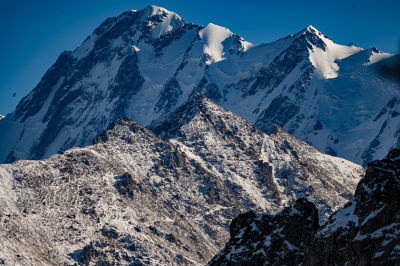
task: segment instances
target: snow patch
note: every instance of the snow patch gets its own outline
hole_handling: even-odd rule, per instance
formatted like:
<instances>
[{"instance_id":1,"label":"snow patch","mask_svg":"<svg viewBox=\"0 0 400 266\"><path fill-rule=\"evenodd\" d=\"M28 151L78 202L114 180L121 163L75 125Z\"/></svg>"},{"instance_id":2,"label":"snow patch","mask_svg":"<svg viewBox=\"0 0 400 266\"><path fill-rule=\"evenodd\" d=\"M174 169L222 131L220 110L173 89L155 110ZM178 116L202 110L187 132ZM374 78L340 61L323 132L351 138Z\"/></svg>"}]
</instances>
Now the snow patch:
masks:
<instances>
[{"instance_id":1,"label":"snow patch","mask_svg":"<svg viewBox=\"0 0 400 266\"><path fill-rule=\"evenodd\" d=\"M203 48L204 53L212 57L206 61L208 65L209 64L220 61L224 59L223 47L222 42L229 37L233 35L231 31L226 28L216 25L210 22L206 27L199 32L199 35L202 40L204 40L205 44Z\"/></svg>"},{"instance_id":2,"label":"snow patch","mask_svg":"<svg viewBox=\"0 0 400 266\"><path fill-rule=\"evenodd\" d=\"M320 48L313 45L313 49L309 50L310 55L309 58L311 62L315 67L318 76L323 79L330 79L338 77L338 73L339 67L335 61L340 60L350 56L364 49L354 46L346 46L337 44L332 41L321 34L319 37L323 40L326 46L326 51Z\"/></svg>"},{"instance_id":3,"label":"snow patch","mask_svg":"<svg viewBox=\"0 0 400 266\"><path fill-rule=\"evenodd\" d=\"M364 64L366 66L371 65L380 61L391 57L395 55L387 53L386 53L378 51L379 52L373 51L371 55L368 60L368 62Z\"/></svg>"}]
</instances>

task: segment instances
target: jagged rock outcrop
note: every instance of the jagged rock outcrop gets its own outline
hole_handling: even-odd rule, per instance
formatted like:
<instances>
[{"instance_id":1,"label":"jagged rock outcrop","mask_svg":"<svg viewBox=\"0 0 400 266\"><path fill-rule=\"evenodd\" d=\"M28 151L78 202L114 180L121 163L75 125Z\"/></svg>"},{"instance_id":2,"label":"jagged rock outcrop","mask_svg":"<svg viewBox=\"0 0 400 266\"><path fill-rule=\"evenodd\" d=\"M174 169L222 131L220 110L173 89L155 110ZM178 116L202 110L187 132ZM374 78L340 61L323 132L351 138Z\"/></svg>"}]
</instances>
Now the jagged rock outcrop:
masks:
<instances>
[{"instance_id":1,"label":"jagged rock outcrop","mask_svg":"<svg viewBox=\"0 0 400 266\"><path fill-rule=\"evenodd\" d=\"M359 182L354 198L345 207L339 210L330 218L328 223L322 228L309 248L304 259L304 265L330 265L334 264L343 265L400 265L400 149L393 150L382 160L369 163L365 177Z\"/></svg>"},{"instance_id":2,"label":"jagged rock outcrop","mask_svg":"<svg viewBox=\"0 0 400 266\"><path fill-rule=\"evenodd\" d=\"M397 84L382 79L375 71L375 64L393 57L374 48L364 49L351 45L338 45L312 26L307 27L297 33L268 44L253 45L227 29L211 23L204 27L186 22L177 14L160 7L148 6L142 10L124 12L118 16L107 18L76 50L63 52L33 90L20 101L15 111L0 121L0 162L12 162L19 159L41 159L76 146L85 147L115 119L126 116L145 126L176 109L198 91L225 108L244 117L266 133L276 124L298 138L311 144L322 152L342 157L363 165L374 159L383 157L390 147L399 146L399 131L392 127L400 122L400 94Z\"/></svg>"},{"instance_id":3,"label":"jagged rock outcrop","mask_svg":"<svg viewBox=\"0 0 400 266\"><path fill-rule=\"evenodd\" d=\"M222 250L210 261L209 265L336 265L400 265L400 149L393 149L383 160L370 162L365 176L358 185L354 197L345 206L341 208L330 217L328 222L319 228L314 205L305 199L300 199L291 207L274 216L267 215L257 216L251 212L240 215L231 222L231 238L226 247Z\"/></svg>"},{"instance_id":4,"label":"jagged rock outcrop","mask_svg":"<svg viewBox=\"0 0 400 266\"><path fill-rule=\"evenodd\" d=\"M267 212L273 214L302 197L306 197L319 208L314 214L324 219L346 201L354 191L359 178L364 174L364 168L345 160L323 154L279 128L268 136L246 120L218 106L199 93L179 109L152 127L155 133L127 118L121 118L110 125L106 131L93 139L93 145L82 148L74 148L40 161L18 161L12 164L0 165L0 222L0 258L7 264L61 265L65 264L158 264L169 265L206 264L217 251L222 248L229 238L228 228L230 220L242 212L252 210L257 214Z\"/></svg>"},{"instance_id":5,"label":"jagged rock outcrop","mask_svg":"<svg viewBox=\"0 0 400 266\"><path fill-rule=\"evenodd\" d=\"M299 198L292 207L285 208L283 211L274 216L266 214L258 217L252 212L245 213L240 215L232 221L230 228L230 233L231 239L227 244L225 248L221 251L210 261L209 265L264 265L265 261L272 265L300 265L303 259L305 248L309 245L313 238L319 227L318 212L315 205L303 198Z\"/></svg>"}]
</instances>

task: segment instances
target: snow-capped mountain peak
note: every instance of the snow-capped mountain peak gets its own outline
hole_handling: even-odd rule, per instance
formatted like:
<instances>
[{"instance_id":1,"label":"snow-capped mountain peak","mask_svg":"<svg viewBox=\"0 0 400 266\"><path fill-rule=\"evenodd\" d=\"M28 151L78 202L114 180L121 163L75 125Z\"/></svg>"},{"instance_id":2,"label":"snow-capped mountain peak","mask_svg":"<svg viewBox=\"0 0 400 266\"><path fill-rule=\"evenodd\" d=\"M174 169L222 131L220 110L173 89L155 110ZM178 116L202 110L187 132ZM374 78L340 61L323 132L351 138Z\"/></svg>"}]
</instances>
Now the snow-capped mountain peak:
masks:
<instances>
[{"instance_id":1,"label":"snow-capped mountain peak","mask_svg":"<svg viewBox=\"0 0 400 266\"><path fill-rule=\"evenodd\" d=\"M142 10L143 13L142 17L146 18L146 25L151 29L151 33L153 37L158 38L168 33L177 28L182 26L184 23L182 19L179 15L164 8L152 5L151 5Z\"/></svg>"},{"instance_id":2,"label":"snow-capped mountain peak","mask_svg":"<svg viewBox=\"0 0 400 266\"><path fill-rule=\"evenodd\" d=\"M315 26L310 25L306 27L305 30L317 32L317 33L321 34L321 32L314 27Z\"/></svg>"},{"instance_id":3,"label":"snow-capped mountain peak","mask_svg":"<svg viewBox=\"0 0 400 266\"><path fill-rule=\"evenodd\" d=\"M336 62L338 60L340 60L350 56L364 49L354 46L339 45L334 42L321 32L311 25L310 25L304 29L297 34L298 38L306 39L308 43L311 47L309 47L309 58L314 67L315 67L317 76L324 79L336 78L338 76L338 72L339 68Z\"/></svg>"},{"instance_id":4,"label":"snow-capped mountain peak","mask_svg":"<svg viewBox=\"0 0 400 266\"><path fill-rule=\"evenodd\" d=\"M370 51L370 55L366 63L363 64L366 66L371 65L387 58L389 58L393 56L392 54L386 53L379 50L375 47L371 47L373 48L367 49Z\"/></svg>"},{"instance_id":5,"label":"snow-capped mountain peak","mask_svg":"<svg viewBox=\"0 0 400 266\"><path fill-rule=\"evenodd\" d=\"M174 110L184 103L196 92L202 93L221 106L244 117L266 132L276 123L295 136L312 144L322 151L344 157L358 163L364 163L381 149L385 150L378 154L385 154L388 148L397 143L398 133L385 125L395 124L398 118L396 107L377 121L372 121L380 112L384 113L391 98L400 96L398 90L393 90L393 84L381 80L373 71L373 64L391 55L374 52L369 56L362 57L362 47L337 45L315 28L310 26L295 34L271 43L252 45L236 34L223 27L211 23L205 27L185 22L175 13L156 6L149 6L143 10L123 12L120 16L108 18L74 51L62 53L55 63L46 73L34 89L20 101L15 112L0 121L0 162L28 158L43 158L74 146L85 146L110 123L120 117L127 116L145 126ZM391 136L384 137L391 140L380 147L374 139L387 133L379 131L383 126ZM351 127L358 124L369 125L368 137ZM378 97L371 104L365 105L371 95ZM354 96L359 97L356 104L352 102ZM359 92L351 93L356 87ZM386 118L393 121L384 123ZM347 88L343 84L353 84ZM332 121L334 115L338 122ZM355 60L360 55L360 61Z\"/></svg>"},{"instance_id":6,"label":"snow-capped mountain peak","mask_svg":"<svg viewBox=\"0 0 400 266\"><path fill-rule=\"evenodd\" d=\"M149 5L142 10L144 18L145 17L151 17L156 15L160 15L169 14L177 16L180 18L180 16L173 12L166 9L165 8L153 5Z\"/></svg>"},{"instance_id":7,"label":"snow-capped mountain peak","mask_svg":"<svg viewBox=\"0 0 400 266\"><path fill-rule=\"evenodd\" d=\"M212 62L216 62L220 61L224 59L224 49L223 42L228 38L232 36L233 34L229 29L216 25L210 22L206 27L199 32L200 37L205 43L203 47L203 52L209 56L206 62L207 64L211 64Z\"/></svg>"},{"instance_id":8,"label":"snow-capped mountain peak","mask_svg":"<svg viewBox=\"0 0 400 266\"><path fill-rule=\"evenodd\" d=\"M318 29L311 25L310 25L306 27L298 33L295 35L299 35L304 34L302 35L309 33L313 34L317 36L322 36L326 38L327 38L323 33L318 30Z\"/></svg>"}]
</instances>

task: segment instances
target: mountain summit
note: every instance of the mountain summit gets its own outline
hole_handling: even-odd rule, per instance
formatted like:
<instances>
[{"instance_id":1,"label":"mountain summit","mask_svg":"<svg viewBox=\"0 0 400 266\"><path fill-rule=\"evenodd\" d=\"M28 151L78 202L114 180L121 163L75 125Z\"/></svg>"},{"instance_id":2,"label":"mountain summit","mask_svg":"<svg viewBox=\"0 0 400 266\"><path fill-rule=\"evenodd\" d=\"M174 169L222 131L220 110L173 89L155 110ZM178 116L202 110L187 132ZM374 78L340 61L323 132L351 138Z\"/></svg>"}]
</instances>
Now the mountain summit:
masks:
<instances>
[{"instance_id":1,"label":"mountain summit","mask_svg":"<svg viewBox=\"0 0 400 266\"><path fill-rule=\"evenodd\" d=\"M117 118L127 116L146 126L175 110L195 93L200 92L223 107L244 117L266 132L278 125L295 136L311 144L323 152L364 164L370 160L384 156L390 147L399 145L399 132L393 126L399 123L400 93L396 85L382 80L375 74L374 64L392 56L373 49L366 50L352 45L338 45L316 29L310 26L299 32L271 43L254 45L225 28L210 23L205 27L186 22L177 14L160 7L149 6L139 11L127 11L115 17L108 18L74 51L63 52L33 90L20 101L15 111L0 121L0 162L11 162L18 159L41 159L72 147L86 145L109 124Z\"/></svg>"}]
</instances>

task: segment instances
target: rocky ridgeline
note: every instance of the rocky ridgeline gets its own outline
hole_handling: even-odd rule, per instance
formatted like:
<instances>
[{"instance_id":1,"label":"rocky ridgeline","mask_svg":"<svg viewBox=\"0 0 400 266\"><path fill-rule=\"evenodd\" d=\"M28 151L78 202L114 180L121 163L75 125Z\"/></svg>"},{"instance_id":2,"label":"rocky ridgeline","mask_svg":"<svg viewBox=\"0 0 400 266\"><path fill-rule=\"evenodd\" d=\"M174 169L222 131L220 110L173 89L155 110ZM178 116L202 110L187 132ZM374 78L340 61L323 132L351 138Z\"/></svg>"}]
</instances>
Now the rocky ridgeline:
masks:
<instances>
[{"instance_id":1,"label":"rocky ridgeline","mask_svg":"<svg viewBox=\"0 0 400 266\"><path fill-rule=\"evenodd\" d=\"M242 214L233 220L230 227L231 238L223 250L218 253L209 263L209 265L367 265L400 265L400 149L394 149L382 160L370 162L365 176L358 185L354 197L342 208L333 214L325 224L319 227L315 205L305 199L298 199L294 205L285 209L276 215L267 215L257 216L252 212Z\"/></svg>"},{"instance_id":2,"label":"rocky ridgeline","mask_svg":"<svg viewBox=\"0 0 400 266\"><path fill-rule=\"evenodd\" d=\"M302 197L306 197L318 207L313 214L324 219L350 198L365 170L360 166L341 159L323 154L278 128L268 136L246 120L220 107L203 96L197 94L184 105L152 128L153 132L127 118L119 119L110 125L106 131L92 140L94 144L83 148L73 148L44 160L32 161L18 161L12 164L0 165L0 256L5 264L37 265L108 264L133 265L137 264L188 265L206 264L229 240L229 222L240 213L253 210L258 214L266 212L273 214Z\"/></svg>"}]
</instances>

